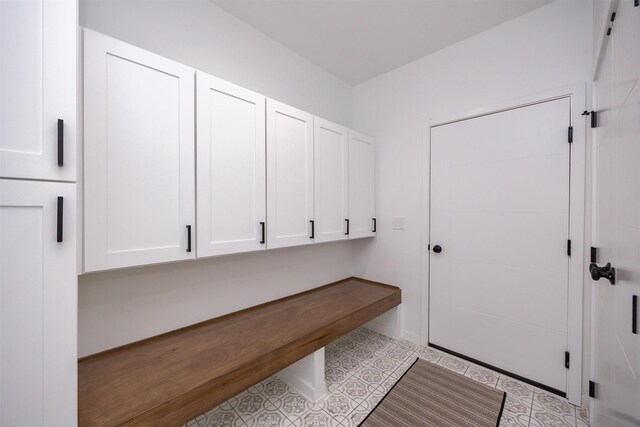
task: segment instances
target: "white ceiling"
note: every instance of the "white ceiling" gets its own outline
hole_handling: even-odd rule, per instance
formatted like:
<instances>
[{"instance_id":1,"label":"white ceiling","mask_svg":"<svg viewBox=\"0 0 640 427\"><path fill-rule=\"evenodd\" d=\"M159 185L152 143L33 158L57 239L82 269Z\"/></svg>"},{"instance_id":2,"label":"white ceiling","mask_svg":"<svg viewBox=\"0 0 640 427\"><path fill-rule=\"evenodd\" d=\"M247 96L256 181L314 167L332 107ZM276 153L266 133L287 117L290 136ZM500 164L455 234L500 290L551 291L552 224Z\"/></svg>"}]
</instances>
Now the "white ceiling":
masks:
<instances>
[{"instance_id":1,"label":"white ceiling","mask_svg":"<svg viewBox=\"0 0 640 427\"><path fill-rule=\"evenodd\" d=\"M359 0L211 0L216 4L245 22L323 68L351 85L355 85L405 64L551 2L550 0Z\"/></svg>"}]
</instances>

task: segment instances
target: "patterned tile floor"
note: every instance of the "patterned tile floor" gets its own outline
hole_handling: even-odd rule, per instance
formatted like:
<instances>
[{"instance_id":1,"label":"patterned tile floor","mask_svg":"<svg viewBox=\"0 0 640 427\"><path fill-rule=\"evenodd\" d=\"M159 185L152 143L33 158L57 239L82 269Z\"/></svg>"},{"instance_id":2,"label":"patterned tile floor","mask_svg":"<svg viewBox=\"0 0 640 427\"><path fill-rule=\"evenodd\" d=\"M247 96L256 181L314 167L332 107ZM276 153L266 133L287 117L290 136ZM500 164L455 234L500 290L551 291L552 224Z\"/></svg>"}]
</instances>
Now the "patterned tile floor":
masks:
<instances>
[{"instance_id":1,"label":"patterned tile floor","mask_svg":"<svg viewBox=\"0 0 640 427\"><path fill-rule=\"evenodd\" d=\"M280 427L346 427L357 426L384 396L417 357L427 360L493 387L506 391L507 399L500 426L549 427L584 427L589 425L587 409L573 406L565 400L529 385L436 350L419 346L407 341L393 339L360 327L325 348L325 374L328 393L321 401L314 403L308 401L275 376L266 379L185 425L187 427Z\"/></svg>"}]
</instances>

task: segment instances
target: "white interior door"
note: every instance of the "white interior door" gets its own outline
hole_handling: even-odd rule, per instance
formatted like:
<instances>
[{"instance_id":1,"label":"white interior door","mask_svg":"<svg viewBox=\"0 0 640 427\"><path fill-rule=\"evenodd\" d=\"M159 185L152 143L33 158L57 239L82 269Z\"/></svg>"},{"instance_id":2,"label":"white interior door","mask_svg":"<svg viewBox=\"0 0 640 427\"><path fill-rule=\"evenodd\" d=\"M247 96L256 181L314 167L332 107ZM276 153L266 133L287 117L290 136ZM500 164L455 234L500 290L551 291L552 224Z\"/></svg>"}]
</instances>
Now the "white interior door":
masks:
<instances>
[{"instance_id":1,"label":"white interior door","mask_svg":"<svg viewBox=\"0 0 640 427\"><path fill-rule=\"evenodd\" d=\"M595 235L594 245L598 248L597 265L601 266L610 262L616 270L616 280L613 286L604 278L592 283L593 307L593 363L592 379L596 384L591 417L592 426L640 426L640 325L637 317L634 324L634 296L640 300L640 188L640 83L640 50L637 45L640 40L640 8L634 8L632 2L620 1L618 5L612 30L607 42L594 86L599 125L595 130L595 184L594 213ZM640 301L637 301L635 315L640 318Z\"/></svg>"},{"instance_id":2,"label":"white interior door","mask_svg":"<svg viewBox=\"0 0 640 427\"><path fill-rule=\"evenodd\" d=\"M265 191L265 97L204 73L197 72L197 256L202 257L265 249L265 233L266 210Z\"/></svg>"},{"instance_id":3,"label":"white interior door","mask_svg":"<svg viewBox=\"0 0 640 427\"><path fill-rule=\"evenodd\" d=\"M563 392L567 391L567 373L564 360L567 347L568 278L569 188L570 146L567 137L570 120L570 98L562 98L431 128L431 189L429 342Z\"/></svg>"},{"instance_id":4,"label":"white interior door","mask_svg":"<svg viewBox=\"0 0 640 427\"><path fill-rule=\"evenodd\" d=\"M195 242L191 242L191 227L195 227L194 85L194 70L183 65L95 32L84 30L84 175L85 271L91 271L195 258Z\"/></svg>"},{"instance_id":5,"label":"white interior door","mask_svg":"<svg viewBox=\"0 0 640 427\"><path fill-rule=\"evenodd\" d=\"M0 5L0 177L28 178L67 181L75 181L76 150L75 146L76 124L76 76L77 0L54 1L32 0L1 0Z\"/></svg>"},{"instance_id":6,"label":"white interior door","mask_svg":"<svg viewBox=\"0 0 640 427\"><path fill-rule=\"evenodd\" d=\"M375 205L374 142L373 138L367 136L354 131L349 131L349 217L350 223L349 238L369 237L374 235L376 227L375 210Z\"/></svg>"},{"instance_id":7,"label":"white interior door","mask_svg":"<svg viewBox=\"0 0 640 427\"><path fill-rule=\"evenodd\" d=\"M307 113L268 98L267 104L267 248L275 248L308 244L314 242L311 238L311 222L314 218L313 201L313 116Z\"/></svg>"},{"instance_id":8,"label":"white interior door","mask_svg":"<svg viewBox=\"0 0 640 427\"><path fill-rule=\"evenodd\" d=\"M342 240L348 238L347 229L348 213L348 132L346 128L314 116L314 180L315 186L314 193L315 201L314 205L315 213L314 238L316 242Z\"/></svg>"},{"instance_id":9,"label":"white interior door","mask_svg":"<svg viewBox=\"0 0 640 427\"><path fill-rule=\"evenodd\" d=\"M0 426L73 426L77 424L77 344L77 303L75 198L77 187L73 184L0 179Z\"/></svg>"}]
</instances>

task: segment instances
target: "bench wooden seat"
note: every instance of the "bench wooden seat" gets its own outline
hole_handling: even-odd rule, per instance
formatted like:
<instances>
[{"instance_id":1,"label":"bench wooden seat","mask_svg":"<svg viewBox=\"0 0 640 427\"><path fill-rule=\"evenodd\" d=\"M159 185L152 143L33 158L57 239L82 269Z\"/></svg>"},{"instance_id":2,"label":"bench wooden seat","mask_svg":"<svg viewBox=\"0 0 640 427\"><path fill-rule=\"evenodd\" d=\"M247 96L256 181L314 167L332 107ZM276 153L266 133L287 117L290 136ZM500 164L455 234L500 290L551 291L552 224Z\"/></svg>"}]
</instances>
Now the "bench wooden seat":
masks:
<instances>
[{"instance_id":1,"label":"bench wooden seat","mask_svg":"<svg viewBox=\"0 0 640 427\"><path fill-rule=\"evenodd\" d=\"M350 278L285 298L257 306L81 359L78 366L79 382L79 426L159 425L177 426L207 411L247 388L319 349L355 328L401 303L400 288L355 278Z\"/></svg>"}]
</instances>

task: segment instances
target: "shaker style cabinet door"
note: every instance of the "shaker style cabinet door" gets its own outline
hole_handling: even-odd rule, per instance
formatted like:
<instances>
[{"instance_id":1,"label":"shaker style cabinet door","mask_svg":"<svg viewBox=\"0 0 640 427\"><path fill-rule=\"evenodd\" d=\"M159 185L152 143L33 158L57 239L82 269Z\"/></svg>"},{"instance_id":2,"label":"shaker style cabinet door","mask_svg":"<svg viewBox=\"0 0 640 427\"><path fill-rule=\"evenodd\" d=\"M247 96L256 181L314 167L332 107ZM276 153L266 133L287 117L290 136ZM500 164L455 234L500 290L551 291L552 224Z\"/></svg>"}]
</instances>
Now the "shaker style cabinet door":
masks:
<instances>
[{"instance_id":1,"label":"shaker style cabinet door","mask_svg":"<svg viewBox=\"0 0 640 427\"><path fill-rule=\"evenodd\" d=\"M77 301L75 200L76 196L76 184L0 179L0 426L28 426L77 426Z\"/></svg>"},{"instance_id":2,"label":"shaker style cabinet door","mask_svg":"<svg viewBox=\"0 0 640 427\"><path fill-rule=\"evenodd\" d=\"M265 193L265 97L199 71L197 78L197 256L202 257L265 249L266 216Z\"/></svg>"},{"instance_id":3,"label":"shaker style cabinet door","mask_svg":"<svg viewBox=\"0 0 640 427\"><path fill-rule=\"evenodd\" d=\"M195 257L194 69L89 30L84 30L84 216L85 220L84 267L85 272L189 259Z\"/></svg>"},{"instance_id":4,"label":"shaker style cabinet door","mask_svg":"<svg viewBox=\"0 0 640 427\"><path fill-rule=\"evenodd\" d=\"M1 0L0 5L0 177L65 181L76 181L76 72L77 2L72 0L51 1L41 0Z\"/></svg>"},{"instance_id":5,"label":"shaker style cabinet door","mask_svg":"<svg viewBox=\"0 0 640 427\"><path fill-rule=\"evenodd\" d=\"M313 163L313 116L307 113L268 98L267 104L267 248L287 247L313 243Z\"/></svg>"},{"instance_id":6,"label":"shaker style cabinet door","mask_svg":"<svg viewBox=\"0 0 640 427\"><path fill-rule=\"evenodd\" d=\"M346 128L314 116L314 188L315 234L314 238L316 242L342 240L348 238L350 231L350 224L348 208L349 189L348 184L348 151L349 147L348 132Z\"/></svg>"},{"instance_id":7,"label":"shaker style cabinet door","mask_svg":"<svg viewBox=\"0 0 640 427\"><path fill-rule=\"evenodd\" d=\"M354 131L349 131L349 200L350 238L368 237L374 235L376 230L375 207L374 143L373 139Z\"/></svg>"}]
</instances>

